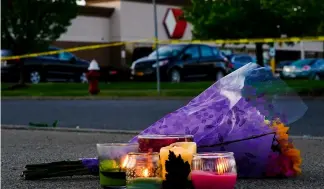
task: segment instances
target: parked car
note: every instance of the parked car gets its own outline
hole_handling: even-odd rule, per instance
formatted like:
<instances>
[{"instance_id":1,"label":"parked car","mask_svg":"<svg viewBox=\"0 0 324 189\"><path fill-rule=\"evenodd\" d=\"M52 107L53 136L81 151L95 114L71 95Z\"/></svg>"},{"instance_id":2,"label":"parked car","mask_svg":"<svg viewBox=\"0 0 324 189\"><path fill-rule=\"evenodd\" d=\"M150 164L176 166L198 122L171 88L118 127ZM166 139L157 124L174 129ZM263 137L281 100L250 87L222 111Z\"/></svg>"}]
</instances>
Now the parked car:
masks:
<instances>
[{"instance_id":1,"label":"parked car","mask_svg":"<svg viewBox=\"0 0 324 189\"><path fill-rule=\"evenodd\" d=\"M252 62L256 62L254 57L250 55L246 54L228 54L230 55L226 55L226 56L233 65L234 69L235 70L240 68L247 64Z\"/></svg>"},{"instance_id":2,"label":"parked car","mask_svg":"<svg viewBox=\"0 0 324 189\"><path fill-rule=\"evenodd\" d=\"M290 65L286 66L283 67L282 77L284 78L291 79L299 78L300 79L306 79L319 80L324 78L324 59L301 59L291 63Z\"/></svg>"},{"instance_id":3,"label":"parked car","mask_svg":"<svg viewBox=\"0 0 324 189\"><path fill-rule=\"evenodd\" d=\"M257 58L248 54L239 54L223 53L226 58L233 64L234 70L236 70L244 66L249 63L257 63L256 59ZM267 70L271 71L272 69L270 64L268 60L264 58L264 62L263 65Z\"/></svg>"},{"instance_id":4,"label":"parked car","mask_svg":"<svg viewBox=\"0 0 324 189\"><path fill-rule=\"evenodd\" d=\"M207 45L199 44L179 44L175 45L167 45L160 47L157 51L153 51L149 56L139 59L132 63L131 70L132 77L135 79L156 79L156 57L158 51L159 57L158 61L161 79L173 82L179 82L187 79L194 78L211 78L214 80L218 80L226 75L232 71L232 66L228 60L220 54L220 51L216 47Z\"/></svg>"},{"instance_id":5,"label":"parked car","mask_svg":"<svg viewBox=\"0 0 324 189\"><path fill-rule=\"evenodd\" d=\"M62 52L62 53L50 55L28 58L24 59L24 73L25 81L35 84L45 81L66 81L83 82L87 82L86 74L89 63L88 61L81 59L77 57L71 53L67 52ZM19 67L23 60L17 59L13 60L9 60L4 62L1 67L1 76L2 81L18 81L20 74ZM12 55L11 51L5 50L1 50L1 56L4 57ZM58 48L54 47L50 47L48 51L58 50Z\"/></svg>"},{"instance_id":6,"label":"parked car","mask_svg":"<svg viewBox=\"0 0 324 189\"><path fill-rule=\"evenodd\" d=\"M275 73L281 75L283 70L283 67L286 66L290 65L290 64L295 61L290 60L287 60L285 61L281 61L277 64L275 69Z\"/></svg>"}]
</instances>

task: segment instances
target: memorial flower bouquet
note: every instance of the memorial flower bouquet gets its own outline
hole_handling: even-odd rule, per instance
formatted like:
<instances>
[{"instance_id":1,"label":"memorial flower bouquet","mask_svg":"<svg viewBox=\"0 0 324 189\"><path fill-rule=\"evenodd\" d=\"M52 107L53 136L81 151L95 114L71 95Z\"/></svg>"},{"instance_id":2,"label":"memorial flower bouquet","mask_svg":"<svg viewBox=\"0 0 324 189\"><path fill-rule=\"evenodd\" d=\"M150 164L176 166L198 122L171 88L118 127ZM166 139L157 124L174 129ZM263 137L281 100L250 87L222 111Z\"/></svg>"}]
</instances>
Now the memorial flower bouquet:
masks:
<instances>
[{"instance_id":1,"label":"memorial flower bouquet","mask_svg":"<svg viewBox=\"0 0 324 189\"><path fill-rule=\"evenodd\" d=\"M192 100L188 104L165 116L141 132L140 135L193 135L198 148L198 152L204 152L227 151L234 152L239 177L244 178L289 177L293 177L298 175L302 172L300 168L301 162L300 153L289 139L287 125L297 120L303 116L307 109L306 105L302 101L285 83L278 78L275 78L270 71L253 63L250 63L221 79ZM98 175L98 160L93 158L74 161L74 166L69 166L71 162L56 162L45 164L27 165L23 175L27 179L37 179L58 176L87 175ZM130 140L131 143L137 142L137 136Z\"/></svg>"},{"instance_id":2,"label":"memorial flower bouquet","mask_svg":"<svg viewBox=\"0 0 324 189\"><path fill-rule=\"evenodd\" d=\"M175 134L187 134L194 135L194 140L197 144L198 152L233 151L237 164L238 172L238 176L242 178L288 177L296 176L302 172L300 168L301 162L300 152L293 145L288 136L288 128L284 124L289 124L297 120L305 114L307 108L300 98L292 92L283 81L273 76L272 72L253 63L250 63L221 79L188 103L187 105L165 116L139 134L144 135L160 134L164 135ZM138 137L134 137L130 142L136 142Z\"/></svg>"}]
</instances>

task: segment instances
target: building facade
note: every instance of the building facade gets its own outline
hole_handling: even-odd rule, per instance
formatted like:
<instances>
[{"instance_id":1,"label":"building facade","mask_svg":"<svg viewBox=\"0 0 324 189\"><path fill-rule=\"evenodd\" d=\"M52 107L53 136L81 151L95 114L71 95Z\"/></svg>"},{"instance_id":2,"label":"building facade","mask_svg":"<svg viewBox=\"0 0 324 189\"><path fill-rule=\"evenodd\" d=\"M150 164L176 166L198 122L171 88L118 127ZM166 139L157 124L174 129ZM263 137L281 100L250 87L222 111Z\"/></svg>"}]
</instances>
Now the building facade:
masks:
<instances>
[{"instance_id":1,"label":"building facade","mask_svg":"<svg viewBox=\"0 0 324 189\"><path fill-rule=\"evenodd\" d=\"M86 0L86 6L80 8L79 16L73 20L71 25L66 33L62 35L55 45L65 48L95 44L110 43L124 41L128 42L132 41L145 40L145 41L127 45L110 47L93 50L87 50L74 53L86 59L90 59L95 58L102 65L117 65L131 61L130 57L134 49L140 47L152 48L152 43L154 36L154 18L152 0ZM158 35L159 40L170 40L170 38L175 38L183 40L192 40L192 25L183 20L178 18L181 14L181 8L190 4L190 0L156 0L157 3ZM305 50L306 57L311 51L311 55L322 56L324 49L324 42L305 42L302 47L298 44L293 46L281 45L276 46L278 52L282 51L294 54L294 56L299 56L302 49ZM224 47L228 48L249 51L253 51L255 45L231 45L229 44ZM267 44L263 48L268 49Z\"/></svg>"}]
</instances>

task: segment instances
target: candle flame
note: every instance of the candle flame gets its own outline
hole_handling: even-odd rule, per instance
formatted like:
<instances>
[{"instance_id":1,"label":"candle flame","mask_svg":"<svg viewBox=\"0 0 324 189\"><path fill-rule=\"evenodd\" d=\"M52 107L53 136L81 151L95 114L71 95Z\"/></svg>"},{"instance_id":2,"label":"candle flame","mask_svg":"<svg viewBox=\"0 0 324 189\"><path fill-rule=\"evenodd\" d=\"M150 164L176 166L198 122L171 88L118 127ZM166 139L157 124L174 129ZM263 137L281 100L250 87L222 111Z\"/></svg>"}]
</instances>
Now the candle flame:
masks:
<instances>
[{"instance_id":1,"label":"candle flame","mask_svg":"<svg viewBox=\"0 0 324 189\"><path fill-rule=\"evenodd\" d=\"M125 168L126 167L129 159L128 155L127 154L122 163L122 166L120 167Z\"/></svg>"},{"instance_id":2,"label":"candle flame","mask_svg":"<svg viewBox=\"0 0 324 189\"><path fill-rule=\"evenodd\" d=\"M224 158L220 158L216 160L216 164L217 168L216 166L217 172L219 174L223 174L227 172L228 172L230 166L229 165L228 159Z\"/></svg>"},{"instance_id":3,"label":"candle flame","mask_svg":"<svg viewBox=\"0 0 324 189\"><path fill-rule=\"evenodd\" d=\"M149 170L147 168L143 170L143 175L144 177L148 177L149 175Z\"/></svg>"}]
</instances>

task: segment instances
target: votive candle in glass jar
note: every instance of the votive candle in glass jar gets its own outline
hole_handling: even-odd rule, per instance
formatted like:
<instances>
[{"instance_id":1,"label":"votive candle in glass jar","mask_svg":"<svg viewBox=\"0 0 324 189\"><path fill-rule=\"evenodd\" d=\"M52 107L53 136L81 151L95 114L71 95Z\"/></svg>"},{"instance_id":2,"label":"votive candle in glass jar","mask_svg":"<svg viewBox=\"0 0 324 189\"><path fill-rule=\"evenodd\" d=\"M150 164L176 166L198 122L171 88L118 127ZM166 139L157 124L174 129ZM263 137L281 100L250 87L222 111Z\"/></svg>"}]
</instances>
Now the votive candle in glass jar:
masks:
<instances>
[{"instance_id":1,"label":"votive candle in glass jar","mask_svg":"<svg viewBox=\"0 0 324 189\"><path fill-rule=\"evenodd\" d=\"M140 135L138 136L139 152L160 152L160 149L163 147L168 146L173 143L178 142L193 142L194 137L192 136L194 135Z\"/></svg>"},{"instance_id":2,"label":"votive candle in glass jar","mask_svg":"<svg viewBox=\"0 0 324 189\"><path fill-rule=\"evenodd\" d=\"M236 163L232 152L220 152L218 153L198 153L193 156L191 176L192 183L195 189L234 189L236 183L237 177Z\"/></svg>"},{"instance_id":3,"label":"votive candle in glass jar","mask_svg":"<svg viewBox=\"0 0 324 189\"><path fill-rule=\"evenodd\" d=\"M125 168L127 164L128 158L127 154L130 152L138 152L138 143L105 143L103 144L97 144L97 148L99 163L99 178L101 187L106 188L112 187L117 188L125 188L126 184L126 170Z\"/></svg>"},{"instance_id":4,"label":"votive candle in glass jar","mask_svg":"<svg viewBox=\"0 0 324 189\"><path fill-rule=\"evenodd\" d=\"M162 185L161 171L161 167L159 159L159 153L129 153L128 156L128 162L126 166L126 171L127 189L143 189L141 188L150 189L161 189Z\"/></svg>"}]
</instances>

